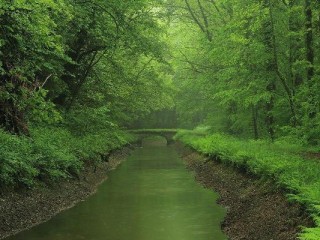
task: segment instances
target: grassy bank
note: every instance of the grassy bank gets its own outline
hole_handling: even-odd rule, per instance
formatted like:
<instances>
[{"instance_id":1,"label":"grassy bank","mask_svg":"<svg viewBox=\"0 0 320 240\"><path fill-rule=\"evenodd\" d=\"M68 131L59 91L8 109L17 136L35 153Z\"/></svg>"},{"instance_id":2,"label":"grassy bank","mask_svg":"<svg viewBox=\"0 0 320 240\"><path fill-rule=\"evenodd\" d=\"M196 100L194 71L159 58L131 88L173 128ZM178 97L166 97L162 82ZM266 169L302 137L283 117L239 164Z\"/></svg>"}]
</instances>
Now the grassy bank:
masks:
<instances>
[{"instance_id":1,"label":"grassy bank","mask_svg":"<svg viewBox=\"0 0 320 240\"><path fill-rule=\"evenodd\" d=\"M0 159L0 187L15 187L20 186L33 187L38 184L54 182L64 178L76 177L83 167L84 163L89 161L93 164L103 160L110 151L122 147L134 139L131 135L117 129L110 129L107 131L102 131L98 134L75 135L65 127L38 127L30 129L30 136L19 136L10 134L4 131L0 130L0 140L1 144Z\"/></svg>"},{"instance_id":2,"label":"grassy bank","mask_svg":"<svg viewBox=\"0 0 320 240\"><path fill-rule=\"evenodd\" d=\"M278 141L274 143L270 143L266 141L240 140L232 137L219 134L215 134L204 136L195 134L191 131L180 131L176 136L177 139L201 153L221 161L226 164L243 169L262 178L272 179L277 183L278 187L284 188L288 190L288 200L297 201L305 205L310 212L316 224L316 228L305 228L299 237L304 240L320 240L320 160L307 160L302 158L300 154L304 149L302 146L291 144L285 141Z\"/></svg>"}]
</instances>

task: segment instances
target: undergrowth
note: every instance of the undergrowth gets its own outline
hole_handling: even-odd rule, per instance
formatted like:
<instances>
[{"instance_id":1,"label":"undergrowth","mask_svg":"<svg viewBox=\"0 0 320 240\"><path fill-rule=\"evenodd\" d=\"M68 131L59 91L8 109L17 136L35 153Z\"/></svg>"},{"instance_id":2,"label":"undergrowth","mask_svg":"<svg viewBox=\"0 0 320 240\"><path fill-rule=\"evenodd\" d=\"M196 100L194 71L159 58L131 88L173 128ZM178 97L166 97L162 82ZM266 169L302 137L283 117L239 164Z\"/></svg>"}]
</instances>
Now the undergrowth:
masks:
<instances>
[{"instance_id":1,"label":"undergrowth","mask_svg":"<svg viewBox=\"0 0 320 240\"><path fill-rule=\"evenodd\" d=\"M214 157L226 164L246 169L252 174L274 180L279 187L287 189L289 193L288 197L290 201L297 201L305 206L310 212L316 224L316 228L304 228L303 232L300 234L299 238L305 240L320 240L320 160L303 159L300 153L306 149L299 144L289 143L284 140L280 140L273 143L262 140L255 141L253 140L242 140L229 136L218 134L210 134L205 137L191 131L181 131L174 137L196 150L208 156Z\"/></svg>"},{"instance_id":2,"label":"undergrowth","mask_svg":"<svg viewBox=\"0 0 320 240\"><path fill-rule=\"evenodd\" d=\"M30 137L13 135L0 129L0 140L1 144L0 159L0 186L21 186L32 187L41 182L47 183L56 181L60 179L76 176L82 168L84 163L88 161L96 163L102 160L104 155L113 150L121 147L132 140L132 136L122 131L114 129L107 131L102 131L99 133L77 136L71 133L67 128L59 127L38 127L30 129Z\"/></svg>"}]
</instances>

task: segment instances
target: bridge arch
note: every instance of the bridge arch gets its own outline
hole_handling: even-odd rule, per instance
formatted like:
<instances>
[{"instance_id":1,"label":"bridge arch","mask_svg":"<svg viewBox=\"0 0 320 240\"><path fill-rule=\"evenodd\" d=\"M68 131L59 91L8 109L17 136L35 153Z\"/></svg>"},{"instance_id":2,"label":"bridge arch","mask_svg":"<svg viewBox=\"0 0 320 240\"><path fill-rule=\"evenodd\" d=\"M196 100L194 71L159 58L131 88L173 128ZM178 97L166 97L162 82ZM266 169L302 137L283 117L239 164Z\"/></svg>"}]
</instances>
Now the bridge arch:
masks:
<instances>
[{"instance_id":1,"label":"bridge arch","mask_svg":"<svg viewBox=\"0 0 320 240\"><path fill-rule=\"evenodd\" d=\"M167 143L167 145L170 145L174 143L176 141L172 138L176 135L177 131L178 130L172 129L137 129L135 130L129 130L129 132L137 136L137 143L140 145L142 145L143 138L144 139L151 136L160 136L166 139Z\"/></svg>"}]
</instances>

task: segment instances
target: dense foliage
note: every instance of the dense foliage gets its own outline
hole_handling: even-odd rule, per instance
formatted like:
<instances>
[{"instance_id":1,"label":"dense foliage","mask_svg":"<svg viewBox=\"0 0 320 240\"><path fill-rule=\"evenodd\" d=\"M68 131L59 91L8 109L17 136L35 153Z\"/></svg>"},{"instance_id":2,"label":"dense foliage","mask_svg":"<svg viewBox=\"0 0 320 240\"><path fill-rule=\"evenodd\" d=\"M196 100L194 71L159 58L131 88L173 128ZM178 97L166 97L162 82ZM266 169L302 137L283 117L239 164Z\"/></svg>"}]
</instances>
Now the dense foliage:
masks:
<instances>
[{"instance_id":1,"label":"dense foliage","mask_svg":"<svg viewBox=\"0 0 320 240\"><path fill-rule=\"evenodd\" d=\"M20 137L0 131L1 150L0 155L0 179L1 185L14 186L24 186L31 187L40 182L51 183L64 178L77 177L85 162L95 164L100 161L112 150L119 148L133 140L130 135L115 130L97 135L87 135L84 137L77 137L71 134L67 129L54 127L55 128L38 128L30 130L32 138L20 136Z\"/></svg>"},{"instance_id":2,"label":"dense foliage","mask_svg":"<svg viewBox=\"0 0 320 240\"><path fill-rule=\"evenodd\" d=\"M37 179L57 179L75 174L81 167L83 161L99 159L103 154L126 143L128 139L120 129L131 124L135 120L151 112L172 106L171 68L166 61L167 47L163 39L165 31L160 19L162 13L157 10L158 2L139 0L132 1L76 0L45 0L41 1L13 0L0 1L0 113L1 159L0 184L11 185L21 184L32 186Z\"/></svg>"},{"instance_id":3,"label":"dense foliage","mask_svg":"<svg viewBox=\"0 0 320 240\"><path fill-rule=\"evenodd\" d=\"M265 0L259 1L249 0L241 1L221 0L217 1L195 0L171 0L167 2L169 12L172 16L170 45L174 46L174 58L172 62L175 69L175 83L179 92L177 96L177 108L180 125L192 128L200 123L212 126L217 131L245 137L258 138L269 138L273 140L284 135L295 136L306 144L319 144L320 123L319 110L320 54L319 50L320 38L320 6L318 1L302 0Z\"/></svg>"}]
</instances>

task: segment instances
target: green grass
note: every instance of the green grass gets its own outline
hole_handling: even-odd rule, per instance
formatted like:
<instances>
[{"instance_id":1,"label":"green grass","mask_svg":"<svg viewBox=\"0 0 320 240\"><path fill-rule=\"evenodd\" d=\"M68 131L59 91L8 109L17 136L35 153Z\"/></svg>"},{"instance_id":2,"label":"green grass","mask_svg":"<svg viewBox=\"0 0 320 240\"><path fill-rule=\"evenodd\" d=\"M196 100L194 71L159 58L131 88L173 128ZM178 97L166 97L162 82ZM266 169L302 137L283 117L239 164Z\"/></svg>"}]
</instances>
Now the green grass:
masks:
<instances>
[{"instance_id":1,"label":"green grass","mask_svg":"<svg viewBox=\"0 0 320 240\"><path fill-rule=\"evenodd\" d=\"M181 141L199 152L212 157L219 158L223 163L245 169L251 173L261 177L274 180L278 187L285 188L288 192L288 199L292 201L297 201L307 207L316 223L316 228L305 228L300 235L300 239L307 240L320 240L320 160L307 160L302 158L299 153L308 149L298 144L288 142L284 140L280 140L273 143L262 140L257 141L251 140L240 140L229 136L218 134L200 135L191 131L179 131L175 138Z\"/></svg>"}]
</instances>

